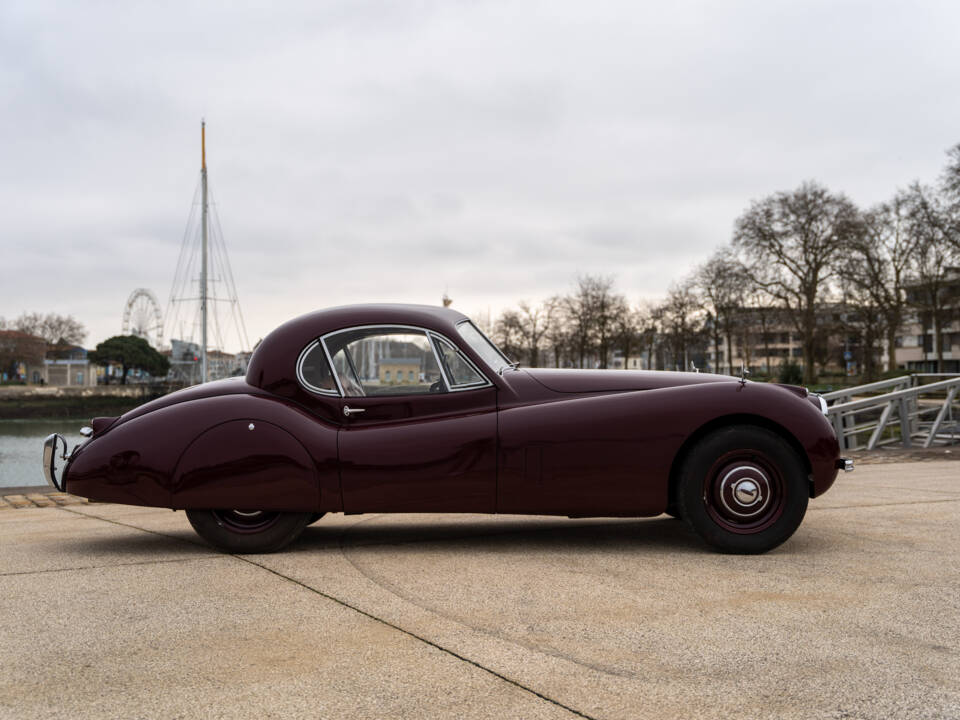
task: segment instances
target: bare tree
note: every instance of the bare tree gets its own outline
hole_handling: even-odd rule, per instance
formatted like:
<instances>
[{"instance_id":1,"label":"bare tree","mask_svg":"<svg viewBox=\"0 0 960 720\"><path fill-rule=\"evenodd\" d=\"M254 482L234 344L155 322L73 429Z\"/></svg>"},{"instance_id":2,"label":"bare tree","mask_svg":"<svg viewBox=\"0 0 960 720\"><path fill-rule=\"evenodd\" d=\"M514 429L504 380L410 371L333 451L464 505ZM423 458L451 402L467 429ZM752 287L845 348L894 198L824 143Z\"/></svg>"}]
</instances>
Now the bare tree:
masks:
<instances>
[{"instance_id":1,"label":"bare tree","mask_svg":"<svg viewBox=\"0 0 960 720\"><path fill-rule=\"evenodd\" d=\"M958 246L955 226L948 206L935 190L915 182L905 194L908 231L912 237L913 246L910 269L915 275L917 281L910 291L910 298L920 312L922 322L932 330L932 350L936 355L936 373L943 370L943 330L947 324L950 305L948 275L950 266L958 261Z\"/></svg>"},{"instance_id":2,"label":"bare tree","mask_svg":"<svg viewBox=\"0 0 960 720\"><path fill-rule=\"evenodd\" d=\"M612 292L613 282L608 278L596 278L593 287L593 304L594 326L596 338L596 346L599 358L598 364L600 368L608 369L610 357L618 332L620 318L627 312L628 308L626 301L622 296Z\"/></svg>"},{"instance_id":3,"label":"bare tree","mask_svg":"<svg viewBox=\"0 0 960 720\"><path fill-rule=\"evenodd\" d=\"M782 323L783 310L775 305L775 299L760 286L748 280L745 286L742 307L732 315L732 323L731 335L738 338L742 349L741 354L747 367L751 365L753 345L756 339L762 344L765 361L764 373L770 378L773 371L770 363L771 353L770 346L774 329L780 327ZM730 363L730 373L734 374L739 371ZM730 345L728 340L728 350ZM758 331L759 335L754 334Z\"/></svg>"},{"instance_id":4,"label":"bare tree","mask_svg":"<svg viewBox=\"0 0 960 720\"><path fill-rule=\"evenodd\" d=\"M46 353L46 342L37 336L21 331L15 330L13 331L4 331L0 336L0 374L13 370L16 363L23 362L34 364L42 363Z\"/></svg>"},{"instance_id":5,"label":"bare tree","mask_svg":"<svg viewBox=\"0 0 960 720\"><path fill-rule=\"evenodd\" d=\"M502 313L495 326L495 335L501 347L509 356L519 358L530 367L539 367L541 347L551 322L550 302L535 306L526 301L521 301L518 310L507 310Z\"/></svg>"},{"instance_id":6,"label":"bare tree","mask_svg":"<svg viewBox=\"0 0 960 720\"><path fill-rule=\"evenodd\" d=\"M615 317L622 299L613 293L613 281L612 277L584 275L578 278L574 293L563 298L563 302L571 343L575 352L578 367L585 367L588 356L597 352L599 367L607 367L614 329Z\"/></svg>"},{"instance_id":7,"label":"bare tree","mask_svg":"<svg viewBox=\"0 0 960 720\"><path fill-rule=\"evenodd\" d=\"M540 361L540 349L552 318L549 305L545 303L540 304L535 307L524 301L519 305L523 331L526 343L529 363L530 367L539 367Z\"/></svg>"},{"instance_id":8,"label":"bare tree","mask_svg":"<svg viewBox=\"0 0 960 720\"><path fill-rule=\"evenodd\" d=\"M523 322L519 312L511 309L503 311L494 324L493 336L500 349L512 360L524 359L524 343Z\"/></svg>"},{"instance_id":9,"label":"bare tree","mask_svg":"<svg viewBox=\"0 0 960 720\"><path fill-rule=\"evenodd\" d=\"M720 337L725 337L727 352L726 372L732 372L732 341L734 326L742 311L749 283L746 269L729 248L721 248L706 263L698 268L694 275L694 282L710 314L710 331L713 337L714 347L714 372L723 372L723 360L720 349Z\"/></svg>"},{"instance_id":10,"label":"bare tree","mask_svg":"<svg viewBox=\"0 0 960 720\"><path fill-rule=\"evenodd\" d=\"M844 367L848 359L847 352L852 352L847 341L852 337L858 352L863 382L871 382L877 379L878 371L876 351L886 326L885 316L874 300L874 294L863 282L856 281L843 285L842 290L842 298L838 320L827 331L823 343L827 353L834 349L839 366ZM846 259L847 267L845 274L852 278L864 269L862 258L856 254L852 254ZM839 337L839 341L831 349L829 337Z\"/></svg>"},{"instance_id":11,"label":"bare tree","mask_svg":"<svg viewBox=\"0 0 960 720\"><path fill-rule=\"evenodd\" d=\"M662 307L663 334L672 354L675 369L689 370L692 346L701 332L702 320L699 316L702 305L696 294L692 282L687 281L672 286Z\"/></svg>"},{"instance_id":12,"label":"bare tree","mask_svg":"<svg viewBox=\"0 0 960 720\"><path fill-rule=\"evenodd\" d=\"M40 313L24 313L11 324L14 329L43 338L50 344L67 344L78 345L82 343L87 334L85 327L72 316L64 316L54 313L44 315Z\"/></svg>"},{"instance_id":13,"label":"bare tree","mask_svg":"<svg viewBox=\"0 0 960 720\"><path fill-rule=\"evenodd\" d=\"M560 367L570 345L571 336L565 310L565 304L562 297L553 296L543 303L547 310L548 319L545 340L551 351L556 369Z\"/></svg>"},{"instance_id":14,"label":"bare tree","mask_svg":"<svg viewBox=\"0 0 960 720\"><path fill-rule=\"evenodd\" d=\"M875 207L864 214L864 232L852 243L850 255L844 273L854 287L849 289L856 301L870 313L877 312L882 317L886 348L886 369L891 370L896 368L895 352L897 335L903 323L906 304L905 283L916 244L916 239L907 227L908 194L899 193L889 202Z\"/></svg>"},{"instance_id":15,"label":"bare tree","mask_svg":"<svg viewBox=\"0 0 960 720\"><path fill-rule=\"evenodd\" d=\"M625 299L615 318L614 329L614 339L615 349L619 349L623 357L624 369L628 369L630 358L642 354L643 344L642 328L645 318L641 315L641 311L630 307Z\"/></svg>"},{"instance_id":16,"label":"bare tree","mask_svg":"<svg viewBox=\"0 0 960 720\"><path fill-rule=\"evenodd\" d=\"M862 230L858 210L844 195L832 193L814 182L806 182L794 191L777 193L755 203L735 222L734 245L742 254L751 278L786 308L802 339L805 383L814 383L816 378L815 363L817 307L826 297L830 281L836 277L842 256L852 241Z\"/></svg>"},{"instance_id":17,"label":"bare tree","mask_svg":"<svg viewBox=\"0 0 960 720\"><path fill-rule=\"evenodd\" d=\"M941 179L943 189L944 193L949 200L953 211L954 217L960 216L960 143L948 151L948 162ZM954 243L958 239L954 237Z\"/></svg>"}]
</instances>

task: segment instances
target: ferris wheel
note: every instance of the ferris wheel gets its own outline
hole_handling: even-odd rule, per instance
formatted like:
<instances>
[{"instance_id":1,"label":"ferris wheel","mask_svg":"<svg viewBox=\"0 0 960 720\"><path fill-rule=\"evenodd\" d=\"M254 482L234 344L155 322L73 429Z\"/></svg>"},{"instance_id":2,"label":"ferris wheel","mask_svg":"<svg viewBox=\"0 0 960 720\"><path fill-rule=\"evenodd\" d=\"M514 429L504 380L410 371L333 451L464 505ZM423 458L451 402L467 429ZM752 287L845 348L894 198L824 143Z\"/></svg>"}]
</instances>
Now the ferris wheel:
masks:
<instances>
[{"instance_id":1,"label":"ferris wheel","mask_svg":"<svg viewBox=\"0 0 960 720\"><path fill-rule=\"evenodd\" d=\"M162 342L163 328L162 314L157 298L151 290L143 288L137 288L131 294L126 303L123 315L122 334L127 335L133 335L144 338L155 348L159 348Z\"/></svg>"}]
</instances>

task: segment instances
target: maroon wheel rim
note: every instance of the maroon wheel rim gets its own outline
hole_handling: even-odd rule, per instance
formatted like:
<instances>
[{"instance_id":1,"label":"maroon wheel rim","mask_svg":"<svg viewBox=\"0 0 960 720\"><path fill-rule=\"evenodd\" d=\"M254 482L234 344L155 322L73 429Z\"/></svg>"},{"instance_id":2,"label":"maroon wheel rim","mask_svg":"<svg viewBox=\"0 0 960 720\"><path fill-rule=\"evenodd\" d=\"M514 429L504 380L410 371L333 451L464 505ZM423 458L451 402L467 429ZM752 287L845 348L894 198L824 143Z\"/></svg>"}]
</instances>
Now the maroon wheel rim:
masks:
<instances>
[{"instance_id":1,"label":"maroon wheel rim","mask_svg":"<svg viewBox=\"0 0 960 720\"><path fill-rule=\"evenodd\" d=\"M754 534L767 529L782 515L786 500L786 487L781 474L774 463L759 451L747 450L738 450L723 455L714 462L704 479L703 498L707 512L718 525L731 532L741 534Z\"/></svg>"},{"instance_id":2,"label":"maroon wheel rim","mask_svg":"<svg viewBox=\"0 0 960 720\"><path fill-rule=\"evenodd\" d=\"M282 514L278 512L262 511L218 510L211 511L219 524L230 531L243 534L250 534L264 531L275 524Z\"/></svg>"}]
</instances>

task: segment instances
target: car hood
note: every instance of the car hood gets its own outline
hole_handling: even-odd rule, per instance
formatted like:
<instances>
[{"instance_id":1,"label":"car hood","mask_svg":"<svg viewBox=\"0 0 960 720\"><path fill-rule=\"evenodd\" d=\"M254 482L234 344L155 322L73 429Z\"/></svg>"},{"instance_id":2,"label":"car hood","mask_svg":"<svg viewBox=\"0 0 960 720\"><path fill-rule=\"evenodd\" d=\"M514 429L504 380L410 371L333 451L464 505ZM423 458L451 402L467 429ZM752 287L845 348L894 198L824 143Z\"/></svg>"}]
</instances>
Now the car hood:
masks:
<instances>
[{"instance_id":1,"label":"car hood","mask_svg":"<svg viewBox=\"0 0 960 720\"><path fill-rule=\"evenodd\" d=\"M536 368L522 370L542 385L555 392L572 393L607 392L646 390L719 382L737 382L739 379L728 376L699 373L660 371L592 370L576 369L546 369Z\"/></svg>"}]
</instances>

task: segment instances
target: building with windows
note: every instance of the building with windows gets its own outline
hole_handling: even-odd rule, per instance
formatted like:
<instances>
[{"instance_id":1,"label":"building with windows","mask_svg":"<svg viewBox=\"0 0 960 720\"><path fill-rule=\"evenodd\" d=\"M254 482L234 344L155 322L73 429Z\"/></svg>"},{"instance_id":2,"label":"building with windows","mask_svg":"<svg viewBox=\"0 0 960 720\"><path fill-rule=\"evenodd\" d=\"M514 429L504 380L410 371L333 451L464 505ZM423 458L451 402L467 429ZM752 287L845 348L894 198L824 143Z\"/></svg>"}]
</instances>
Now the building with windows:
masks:
<instances>
[{"instance_id":1,"label":"building with windows","mask_svg":"<svg viewBox=\"0 0 960 720\"><path fill-rule=\"evenodd\" d=\"M44 362L45 376L45 383L52 386L63 387L90 387L97 385L97 368L89 362L87 350L80 346L64 344L49 346Z\"/></svg>"},{"instance_id":2,"label":"building with windows","mask_svg":"<svg viewBox=\"0 0 960 720\"><path fill-rule=\"evenodd\" d=\"M379 382L384 385L399 384L410 384L419 383L422 365L421 359L414 357L387 357L381 359L378 364Z\"/></svg>"},{"instance_id":3,"label":"building with windows","mask_svg":"<svg viewBox=\"0 0 960 720\"><path fill-rule=\"evenodd\" d=\"M935 315L931 309L921 309L930 305L930 290L919 284L913 284L907 287L907 301L912 308L896 338L896 360L898 368L919 372L960 373L960 267L949 267L937 290L937 294L940 311ZM936 367L942 350L942 366Z\"/></svg>"}]
</instances>

